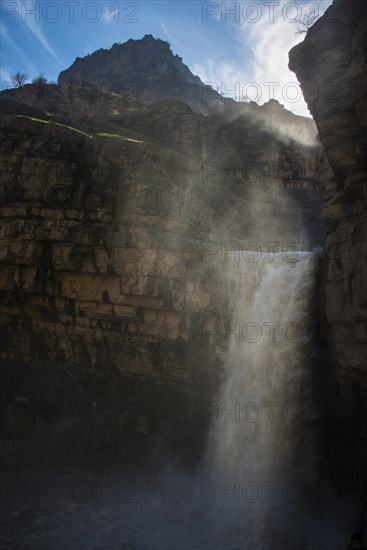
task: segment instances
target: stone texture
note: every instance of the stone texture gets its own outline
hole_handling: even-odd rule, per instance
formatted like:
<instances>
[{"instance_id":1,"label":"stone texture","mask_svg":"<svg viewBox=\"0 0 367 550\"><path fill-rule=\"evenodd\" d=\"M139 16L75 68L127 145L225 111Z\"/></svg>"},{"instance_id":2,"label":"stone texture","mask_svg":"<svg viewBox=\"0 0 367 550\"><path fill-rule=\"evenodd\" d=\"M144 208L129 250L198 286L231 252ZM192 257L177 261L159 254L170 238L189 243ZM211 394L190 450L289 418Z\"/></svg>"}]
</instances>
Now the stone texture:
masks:
<instances>
[{"instance_id":1,"label":"stone texture","mask_svg":"<svg viewBox=\"0 0 367 550\"><path fill-rule=\"evenodd\" d=\"M340 443L341 456L345 455L345 449L351 450L350 464L361 465L367 456L367 239L366 207L367 187L367 6L364 0L343 1L335 0L333 4L308 32L305 40L290 52L290 68L297 74L310 110L315 120L326 155L320 166L320 186L326 230L326 257L321 300L321 326L323 336L327 343L328 360L330 365L329 384L334 394L330 431L334 449L336 441Z\"/></svg>"},{"instance_id":2,"label":"stone texture","mask_svg":"<svg viewBox=\"0 0 367 550\"><path fill-rule=\"evenodd\" d=\"M141 101L152 102L163 97L167 99L178 100L183 100L188 104L202 109L208 109L223 106L226 100L211 88L203 84L198 76L194 76L179 56L173 55L169 45L166 41L156 39L151 35L146 35L140 40L130 40L123 44L114 44L110 50L101 49L83 58L77 58L71 67L60 73L58 81L60 85L75 84L83 86L94 86L96 90L106 89L119 95L124 102L132 107Z\"/></svg>"},{"instance_id":3,"label":"stone texture","mask_svg":"<svg viewBox=\"0 0 367 550\"><path fill-rule=\"evenodd\" d=\"M89 56L61 75L59 84L40 88L30 85L0 93L2 111L0 155L3 167L0 185L1 209L1 357L4 389L9 415L26 412L26 403L13 400L23 396L37 412L45 438L53 442L49 453L73 448L64 441L77 430L77 451L92 447L122 461L142 461L160 451L186 461L196 461L205 447L208 426L202 420L202 402L214 400L221 380L226 343L205 341L202 325L210 320L230 323L229 289L223 278L223 261L230 250L256 242L265 253L267 243L275 243L275 252L291 243L299 250L323 243L323 227L317 187L320 150L313 121L289 113L275 101L263 106L232 103L210 114L206 104L201 111L181 86L182 102L166 98L160 67L152 66L159 94L141 84L139 107L127 104L123 95L112 92L103 73L95 86L81 86L73 79L81 73L86 80L97 67ZM164 70L191 86L202 86L170 52ZM131 53L124 63L134 72L133 59L150 50L139 41L126 46ZM117 62L122 45L96 55L102 64ZM106 421L115 405L120 408L112 423ZM294 137L282 133L280 123L293 129ZM6 423L5 448L13 434ZM297 141L297 134L309 136L306 144ZM83 426L89 437L79 437ZM139 72L147 70L143 60Z\"/></svg>"}]
</instances>

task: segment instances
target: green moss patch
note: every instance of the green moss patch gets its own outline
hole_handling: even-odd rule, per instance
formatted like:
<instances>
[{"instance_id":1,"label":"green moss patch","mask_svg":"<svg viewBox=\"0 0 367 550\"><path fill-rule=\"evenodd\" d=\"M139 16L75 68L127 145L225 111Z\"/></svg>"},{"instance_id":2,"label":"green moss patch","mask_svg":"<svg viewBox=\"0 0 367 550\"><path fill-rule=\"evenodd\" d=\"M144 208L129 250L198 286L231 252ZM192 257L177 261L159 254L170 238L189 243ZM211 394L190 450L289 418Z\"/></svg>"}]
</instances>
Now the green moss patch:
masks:
<instances>
[{"instance_id":1,"label":"green moss patch","mask_svg":"<svg viewBox=\"0 0 367 550\"><path fill-rule=\"evenodd\" d=\"M102 133L97 133L96 135L100 137L105 137L119 139L123 141L131 142L136 143L144 143L144 141L134 139L119 135L120 134Z\"/></svg>"},{"instance_id":2,"label":"green moss patch","mask_svg":"<svg viewBox=\"0 0 367 550\"><path fill-rule=\"evenodd\" d=\"M25 118L33 121L42 123L47 124L53 124L57 126L63 127L83 135L93 140L96 137L102 137L118 139L126 142L139 143L144 143L144 141L126 137L118 134L106 133L98 133L94 135L85 132L81 130L62 123L45 120L32 117L25 115L21 115L17 114L16 116L21 118Z\"/></svg>"},{"instance_id":3,"label":"green moss patch","mask_svg":"<svg viewBox=\"0 0 367 550\"><path fill-rule=\"evenodd\" d=\"M61 123L45 120L32 117L25 115L20 115L18 114L14 116L16 116L21 118L25 118L36 122L40 122L46 124L53 124L59 126L64 127L70 130L81 134L84 135L89 138L93 139L95 137L94 136L82 131L78 129Z\"/></svg>"},{"instance_id":4,"label":"green moss patch","mask_svg":"<svg viewBox=\"0 0 367 550\"><path fill-rule=\"evenodd\" d=\"M64 127L71 130L81 134L84 135L89 138L94 139L94 136L83 131L67 125L61 123L55 122L54 124L58 126Z\"/></svg>"},{"instance_id":5,"label":"green moss patch","mask_svg":"<svg viewBox=\"0 0 367 550\"><path fill-rule=\"evenodd\" d=\"M50 124L50 121L40 119L24 115L20 115L18 114L14 116L16 116L20 118L24 118L35 121L36 122L40 122L46 124Z\"/></svg>"}]
</instances>

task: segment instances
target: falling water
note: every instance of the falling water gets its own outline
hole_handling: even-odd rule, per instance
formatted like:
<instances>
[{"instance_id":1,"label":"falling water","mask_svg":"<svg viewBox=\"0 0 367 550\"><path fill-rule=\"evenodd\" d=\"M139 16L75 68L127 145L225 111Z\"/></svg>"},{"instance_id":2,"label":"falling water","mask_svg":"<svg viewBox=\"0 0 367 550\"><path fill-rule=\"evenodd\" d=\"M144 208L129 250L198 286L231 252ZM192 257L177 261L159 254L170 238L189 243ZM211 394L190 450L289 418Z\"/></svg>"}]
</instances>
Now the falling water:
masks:
<instances>
[{"instance_id":1,"label":"falling water","mask_svg":"<svg viewBox=\"0 0 367 550\"><path fill-rule=\"evenodd\" d=\"M311 482L313 478L317 436L313 427L316 415L313 393L313 358L315 354L315 343L313 333L314 315L311 304L315 283L315 254L308 252L299 253L291 259L281 254L261 257L257 262L233 263L227 272L233 307L230 327L223 327L222 331L228 343L225 377L218 404L212 407L213 424L208 446L207 461L213 483L207 487L207 500L215 498L224 511L224 505L231 505L230 518L234 518L234 506L247 503L247 518L251 524L250 532L258 541L264 531L270 531L273 519L279 527L279 513L286 508L292 508L302 484ZM246 523L241 515L242 526Z\"/></svg>"},{"instance_id":2,"label":"falling water","mask_svg":"<svg viewBox=\"0 0 367 550\"><path fill-rule=\"evenodd\" d=\"M3 547L16 548L20 535L27 548L36 548L41 535L47 547L57 550L67 548L161 550L225 550L288 550L298 548L314 550L339 548L344 533L326 541L321 530L324 517L318 522L309 513L310 508L298 494L297 489L312 486L317 455L316 408L313 395L313 371L315 348L313 303L317 264L315 254L309 251L290 255L276 254L230 256L232 261L216 263L214 269L220 270L224 301L230 313L220 330L225 350L225 371L218 401L211 404L212 426L202 470L195 476L172 467L160 476L134 476L120 472L99 476L83 471L43 472L41 485L38 478L17 477L8 502L8 514L12 522L3 522ZM37 489L41 498L19 503L19 492L26 490L33 497ZM71 497L67 488L76 486L76 494ZM54 499L55 487L61 498Z\"/></svg>"},{"instance_id":3,"label":"falling water","mask_svg":"<svg viewBox=\"0 0 367 550\"><path fill-rule=\"evenodd\" d=\"M324 532L325 516L311 517L299 501L294 502L292 491L284 493L289 484L312 484L315 460L315 409L313 397L312 367L315 344L313 336L313 294L316 266L314 253L299 253L295 262L280 254L253 261L224 263L225 296L230 295L231 323L225 330L235 329L226 351L226 370L219 403L213 404L213 422L203 471L194 476L171 466L161 475L133 475L119 471L97 475L86 470L68 469L11 477L6 482L7 517L0 519L2 547L11 549L40 547L56 549L157 550L291 550L298 547L307 550L334 550L343 547L345 527L351 522L336 511ZM339 532L335 532L335 516L340 524Z\"/></svg>"}]
</instances>

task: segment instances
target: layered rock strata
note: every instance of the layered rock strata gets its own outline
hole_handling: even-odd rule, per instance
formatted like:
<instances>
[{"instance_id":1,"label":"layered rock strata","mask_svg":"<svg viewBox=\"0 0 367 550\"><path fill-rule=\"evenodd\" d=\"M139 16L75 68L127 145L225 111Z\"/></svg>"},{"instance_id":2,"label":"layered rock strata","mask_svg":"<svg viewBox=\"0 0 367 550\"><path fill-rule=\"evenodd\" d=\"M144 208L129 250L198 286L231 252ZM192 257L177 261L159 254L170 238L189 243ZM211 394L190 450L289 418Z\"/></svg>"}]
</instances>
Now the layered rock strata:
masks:
<instances>
[{"instance_id":1,"label":"layered rock strata","mask_svg":"<svg viewBox=\"0 0 367 550\"><path fill-rule=\"evenodd\" d=\"M13 463L32 441L48 441L45 455L93 449L93 454L106 453L114 460L133 463L160 454L176 456L177 460L197 461L205 446L209 420L202 416L203 404L216 398L223 371L223 362L228 341L221 338L218 326L231 323L230 290L226 276L234 250L291 254L323 244L323 226L318 195L318 170L320 151L313 122L285 111L276 101L261 107L250 104L231 105L211 114L188 103L162 97L131 104L99 80L98 86L81 86L75 81L66 84L64 74L59 85L30 86L1 93L1 242L1 361L7 404L3 455ZM200 86L174 58L172 64L189 84ZM20 439L13 440L17 418L21 418ZM30 431L22 422L27 415L35 422ZM214 338L206 338L207 326L216 326ZM282 130L282 124L294 129L291 137ZM245 264L247 255L241 253L239 260ZM84 70L80 60L75 67Z\"/></svg>"},{"instance_id":2,"label":"layered rock strata","mask_svg":"<svg viewBox=\"0 0 367 550\"><path fill-rule=\"evenodd\" d=\"M321 302L322 333L327 345L327 354L330 371L327 377L329 387L333 394L332 421L328 427L334 444L339 441L341 458L349 449L349 467L362 464L367 455L367 242L366 204L367 200L367 6L363 0L344 1L334 0L333 4L308 32L305 40L290 52L290 67L296 74L301 84L307 103L317 125L320 137L327 157L320 166L320 189L323 205L323 215L326 227L326 253Z\"/></svg>"}]
</instances>

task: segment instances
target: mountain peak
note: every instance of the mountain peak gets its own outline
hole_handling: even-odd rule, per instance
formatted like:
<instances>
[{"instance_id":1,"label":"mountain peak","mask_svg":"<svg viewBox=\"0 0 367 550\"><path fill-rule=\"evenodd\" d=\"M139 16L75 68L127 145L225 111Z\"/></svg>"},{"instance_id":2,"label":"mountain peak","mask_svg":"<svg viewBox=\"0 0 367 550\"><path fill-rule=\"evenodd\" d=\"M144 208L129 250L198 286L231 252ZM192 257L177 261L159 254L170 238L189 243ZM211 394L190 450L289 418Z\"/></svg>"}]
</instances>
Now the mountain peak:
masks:
<instances>
[{"instance_id":1,"label":"mountain peak","mask_svg":"<svg viewBox=\"0 0 367 550\"><path fill-rule=\"evenodd\" d=\"M116 43L109 49L101 49L82 58L77 58L67 70L61 72L59 76L59 83L86 85L92 82L103 88L111 89L118 85L124 89L127 82L132 83L142 83L149 79L157 80L162 78L177 83L191 84L203 86L200 78L192 74L189 68L182 62L182 58L173 54L169 43L150 34L146 34L143 38L137 40L131 39L122 44Z\"/></svg>"},{"instance_id":2,"label":"mountain peak","mask_svg":"<svg viewBox=\"0 0 367 550\"><path fill-rule=\"evenodd\" d=\"M139 39L130 39L124 43L114 43L110 49L100 49L82 58L76 58L73 64L66 70L60 73L58 83L86 87L93 85L100 89L119 94L124 97L133 98L149 104L162 99L186 102L190 107L203 111L223 105L225 101L221 95L204 84L198 76L194 75L184 63L181 57L173 53L170 45L167 41L153 37L150 33Z\"/></svg>"}]
</instances>

